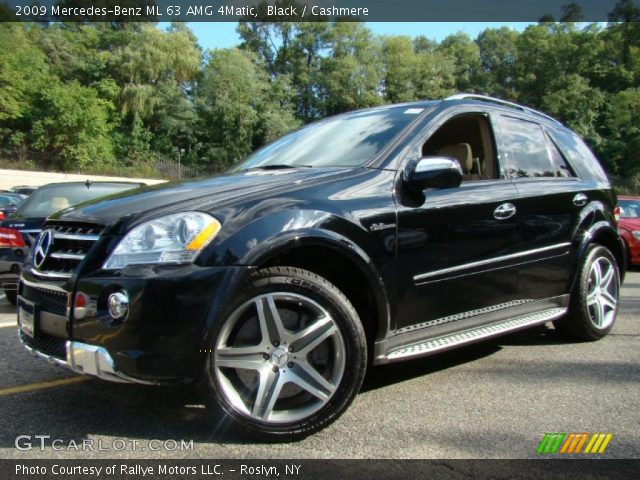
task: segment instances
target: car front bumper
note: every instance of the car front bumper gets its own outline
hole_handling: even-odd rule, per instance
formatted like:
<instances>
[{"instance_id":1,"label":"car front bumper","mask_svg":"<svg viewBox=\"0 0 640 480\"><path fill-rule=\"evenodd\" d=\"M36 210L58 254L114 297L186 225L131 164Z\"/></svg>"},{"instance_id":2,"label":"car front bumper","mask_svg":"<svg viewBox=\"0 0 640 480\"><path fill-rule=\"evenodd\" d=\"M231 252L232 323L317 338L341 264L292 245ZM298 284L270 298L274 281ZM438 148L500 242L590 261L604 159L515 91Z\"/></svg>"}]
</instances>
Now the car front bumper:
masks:
<instances>
[{"instance_id":1,"label":"car front bumper","mask_svg":"<svg viewBox=\"0 0 640 480\"><path fill-rule=\"evenodd\" d=\"M121 372L116 370L113 359L109 353L105 348L74 341L65 341L66 356L64 359L43 352L34 347L21 334L21 339L26 349L34 356L45 359L51 364L68 368L78 373L82 374L95 376L102 379L116 382L153 384L155 382L132 378Z\"/></svg>"},{"instance_id":2,"label":"car front bumper","mask_svg":"<svg viewBox=\"0 0 640 480\"><path fill-rule=\"evenodd\" d=\"M172 383L197 379L201 374L210 340L209 335L218 318L225 303L248 273L250 267L203 267L190 265L180 266L128 268L116 274L100 271L95 274L54 286L40 280L27 268L20 277L18 305L24 299L37 305L37 325L33 337L21 331L21 339L28 350L54 364L66 367L79 373L97 376L106 380L143 383ZM117 291L126 291L130 301L128 316L122 320L115 320L108 314L107 301L110 294ZM80 294L86 298L86 306L80 309L74 308L74 301Z\"/></svg>"}]
</instances>

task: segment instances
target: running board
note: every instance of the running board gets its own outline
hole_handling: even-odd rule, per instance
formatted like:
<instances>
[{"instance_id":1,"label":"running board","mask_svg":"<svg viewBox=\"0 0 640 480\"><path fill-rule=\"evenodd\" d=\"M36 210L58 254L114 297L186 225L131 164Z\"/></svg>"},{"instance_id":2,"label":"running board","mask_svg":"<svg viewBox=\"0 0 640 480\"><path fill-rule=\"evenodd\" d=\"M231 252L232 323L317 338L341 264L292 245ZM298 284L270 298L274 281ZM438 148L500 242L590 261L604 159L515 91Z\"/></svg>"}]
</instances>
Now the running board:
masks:
<instances>
[{"instance_id":1,"label":"running board","mask_svg":"<svg viewBox=\"0 0 640 480\"><path fill-rule=\"evenodd\" d=\"M379 363L387 363L431 354L489 338L544 323L558 318L566 313L567 308L555 308L507 320L497 323L427 340L390 351Z\"/></svg>"}]
</instances>

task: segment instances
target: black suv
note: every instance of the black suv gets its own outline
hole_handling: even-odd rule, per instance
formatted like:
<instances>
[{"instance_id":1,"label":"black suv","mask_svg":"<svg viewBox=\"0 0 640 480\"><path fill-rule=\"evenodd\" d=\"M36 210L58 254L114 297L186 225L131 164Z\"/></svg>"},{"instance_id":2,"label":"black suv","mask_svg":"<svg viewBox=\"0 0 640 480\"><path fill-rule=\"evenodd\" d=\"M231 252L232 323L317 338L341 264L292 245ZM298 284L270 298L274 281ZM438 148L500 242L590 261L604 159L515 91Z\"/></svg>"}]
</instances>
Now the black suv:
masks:
<instances>
[{"instance_id":1,"label":"black suv","mask_svg":"<svg viewBox=\"0 0 640 480\"><path fill-rule=\"evenodd\" d=\"M367 366L412 359L550 321L562 336L596 341L610 332L616 317L626 260L613 213L616 198L602 167L581 139L555 120L532 109L495 99L463 94L441 100L380 107L340 115L309 125L268 145L225 174L206 180L150 187L60 211L48 220L19 281L19 333L29 351L77 371L110 380L149 383L199 381L215 424L222 425L226 416L253 435L290 439L307 435L328 425L348 407L361 385Z\"/></svg>"}]
</instances>

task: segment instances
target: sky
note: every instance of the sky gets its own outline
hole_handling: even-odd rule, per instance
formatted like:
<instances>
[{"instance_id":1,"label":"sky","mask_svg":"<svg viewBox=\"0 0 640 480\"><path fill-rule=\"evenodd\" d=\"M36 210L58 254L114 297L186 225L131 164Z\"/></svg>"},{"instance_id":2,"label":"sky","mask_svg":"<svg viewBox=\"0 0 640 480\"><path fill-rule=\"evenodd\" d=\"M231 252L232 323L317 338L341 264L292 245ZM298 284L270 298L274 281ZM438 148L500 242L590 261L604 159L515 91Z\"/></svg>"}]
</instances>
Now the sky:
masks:
<instances>
[{"instance_id":1,"label":"sky","mask_svg":"<svg viewBox=\"0 0 640 480\"><path fill-rule=\"evenodd\" d=\"M440 41L449 35L461 31L466 32L471 38L475 38L484 28L498 28L504 26L520 31L524 30L530 23L524 22L428 22L402 22L398 23L386 22L366 22L367 26L376 34L387 35L406 35L414 37L424 35L428 38ZM224 23L220 22L207 23L201 22L192 22L188 24L198 38L200 45L205 49L225 48L237 45L240 41L236 31L237 23L233 22Z\"/></svg>"}]
</instances>

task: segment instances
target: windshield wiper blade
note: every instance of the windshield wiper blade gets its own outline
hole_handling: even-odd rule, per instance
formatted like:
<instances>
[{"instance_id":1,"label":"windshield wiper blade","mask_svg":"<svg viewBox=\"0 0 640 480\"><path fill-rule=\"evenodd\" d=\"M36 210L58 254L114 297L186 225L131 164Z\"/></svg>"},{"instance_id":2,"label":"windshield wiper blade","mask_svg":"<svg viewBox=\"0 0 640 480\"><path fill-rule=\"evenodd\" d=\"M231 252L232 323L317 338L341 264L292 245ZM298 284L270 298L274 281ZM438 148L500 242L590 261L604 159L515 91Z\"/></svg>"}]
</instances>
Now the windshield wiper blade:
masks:
<instances>
[{"instance_id":1,"label":"windshield wiper blade","mask_svg":"<svg viewBox=\"0 0 640 480\"><path fill-rule=\"evenodd\" d=\"M255 166L246 170L268 170L285 169L308 168L312 168L312 165L301 165L281 164L266 164L268 165Z\"/></svg>"}]
</instances>

